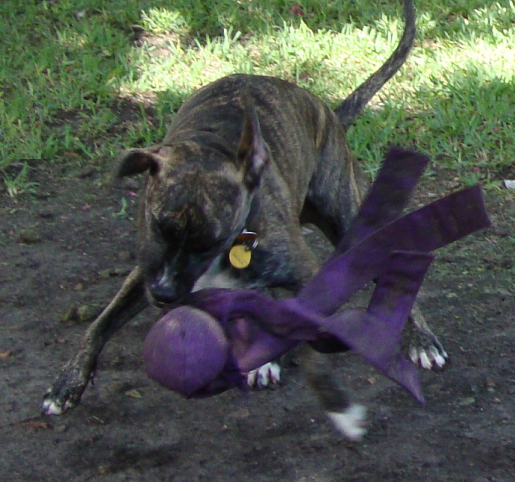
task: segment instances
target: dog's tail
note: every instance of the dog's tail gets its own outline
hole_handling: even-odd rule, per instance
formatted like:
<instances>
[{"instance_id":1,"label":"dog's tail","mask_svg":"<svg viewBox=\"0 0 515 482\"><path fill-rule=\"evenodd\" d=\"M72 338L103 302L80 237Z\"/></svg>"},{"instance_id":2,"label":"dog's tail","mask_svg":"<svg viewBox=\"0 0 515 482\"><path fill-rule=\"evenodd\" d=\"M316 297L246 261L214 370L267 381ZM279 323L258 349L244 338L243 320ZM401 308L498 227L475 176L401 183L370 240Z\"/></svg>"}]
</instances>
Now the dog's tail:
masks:
<instances>
[{"instance_id":1,"label":"dog's tail","mask_svg":"<svg viewBox=\"0 0 515 482\"><path fill-rule=\"evenodd\" d=\"M403 34L399 44L388 60L374 73L345 99L334 111L340 120L345 130L352 124L357 116L371 99L382 87L400 68L406 60L413 45L416 32L415 17L415 8L412 0L404 0L404 10L405 26Z\"/></svg>"}]
</instances>

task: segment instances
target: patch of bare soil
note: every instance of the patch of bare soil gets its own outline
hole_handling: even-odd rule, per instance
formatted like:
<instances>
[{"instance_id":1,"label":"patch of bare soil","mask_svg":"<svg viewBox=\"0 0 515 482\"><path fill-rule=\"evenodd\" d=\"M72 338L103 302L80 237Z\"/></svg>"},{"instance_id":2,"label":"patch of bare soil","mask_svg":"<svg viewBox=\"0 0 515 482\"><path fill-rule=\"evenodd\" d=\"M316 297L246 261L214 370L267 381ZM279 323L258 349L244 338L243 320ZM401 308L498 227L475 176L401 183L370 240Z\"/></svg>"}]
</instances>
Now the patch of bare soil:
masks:
<instances>
[{"instance_id":1,"label":"patch of bare soil","mask_svg":"<svg viewBox=\"0 0 515 482\"><path fill-rule=\"evenodd\" d=\"M452 358L452 365L442 373L420 373L427 402L419 406L409 395L351 354L333 355L340 377L369 408L369 432L361 444L344 441L320 411L295 362L285 368L282 388L243 395L234 390L206 400L186 401L151 382L144 373L141 354L143 340L158 312L150 308L115 336L101 355L94 385L88 387L80 406L60 417L46 417L38 413L42 397L60 367L73 352L87 322L114 295L135 259L135 205L138 189L136 182L110 192L101 187L102 174L95 171L74 172L56 169L33 171L31 180L39 182L38 195L26 194L13 201L2 194L0 202L0 365L1 369L0 478L3 482L42 481L173 481L420 482L513 482L515 478L515 229L515 200L506 193L487 193L487 202L495 227L438 252L420 297L427 316ZM436 179L424 181L414 204L427 202L456 187Z\"/></svg>"}]
</instances>

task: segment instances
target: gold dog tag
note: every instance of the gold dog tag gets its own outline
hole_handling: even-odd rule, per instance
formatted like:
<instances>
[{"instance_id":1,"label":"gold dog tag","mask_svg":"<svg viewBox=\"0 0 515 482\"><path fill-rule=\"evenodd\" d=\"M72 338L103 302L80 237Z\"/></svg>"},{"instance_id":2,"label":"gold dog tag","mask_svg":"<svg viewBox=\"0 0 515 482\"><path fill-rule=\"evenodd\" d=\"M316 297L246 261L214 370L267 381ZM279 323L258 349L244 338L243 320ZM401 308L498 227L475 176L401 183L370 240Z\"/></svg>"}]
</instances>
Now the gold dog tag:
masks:
<instances>
[{"instance_id":1,"label":"gold dog tag","mask_svg":"<svg viewBox=\"0 0 515 482\"><path fill-rule=\"evenodd\" d=\"M249 266L251 258L251 249L246 246L242 244L238 244L233 246L230 250L229 254L229 258L231 265L235 268L239 269L243 269Z\"/></svg>"}]
</instances>

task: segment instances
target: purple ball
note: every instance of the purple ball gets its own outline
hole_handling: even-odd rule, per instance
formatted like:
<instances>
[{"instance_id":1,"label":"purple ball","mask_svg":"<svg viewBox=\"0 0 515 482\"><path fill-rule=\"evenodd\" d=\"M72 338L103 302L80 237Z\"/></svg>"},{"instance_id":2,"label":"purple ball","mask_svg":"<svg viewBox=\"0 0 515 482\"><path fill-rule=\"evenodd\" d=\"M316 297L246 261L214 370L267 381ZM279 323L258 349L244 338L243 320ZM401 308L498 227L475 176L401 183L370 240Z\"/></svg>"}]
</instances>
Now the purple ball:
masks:
<instances>
[{"instance_id":1,"label":"purple ball","mask_svg":"<svg viewBox=\"0 0 515 482\"><path fill-rule=\"evenodd\" d=\"M145 368L148 376L166 388L188 397L215 380L225 366L229 350L229 344L222 328L214 317L203 311L189 306L182 306L169 312L153 325L144 342L143 353Z\"/></svg>"}]
</instances>

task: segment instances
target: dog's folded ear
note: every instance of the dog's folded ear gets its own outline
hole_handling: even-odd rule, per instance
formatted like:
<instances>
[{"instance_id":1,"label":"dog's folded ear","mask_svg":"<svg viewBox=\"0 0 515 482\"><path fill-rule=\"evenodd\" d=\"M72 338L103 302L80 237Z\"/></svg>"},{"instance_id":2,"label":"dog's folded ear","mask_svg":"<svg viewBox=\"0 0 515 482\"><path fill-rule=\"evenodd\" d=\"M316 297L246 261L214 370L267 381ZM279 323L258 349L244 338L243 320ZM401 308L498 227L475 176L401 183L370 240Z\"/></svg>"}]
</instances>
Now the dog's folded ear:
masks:
<instances>
[{"instance_id":1,"label":"dog's folded ear","mask_svg":"<svg viewBox=\"0 0 515 482\"><path fill-rule=\"evenodd\" d=\"M242 100L244 105L245 114L244 115L244 123L237 155L240 162L243 168L243 181L249 190L253 190L259 185L263 172L270 160L270 155L268 147L262 136L256 109L252 101L248 95L244 95Z\"/></svg>"},{"instance_id":2,"label":"dog's folded ear","mask_svg":"<svg viewBox=\"0 0 515 482\"><path fill-rule=\"evenodd\" d=\"M131 149L124 152L119 159L115 167L114 174L115 179L142 173L148 170L151 175L154 175L158 173L167 153L168 148L161 146L153 146L148 148L136 149Z\"/></svg>"}]
</instances>

